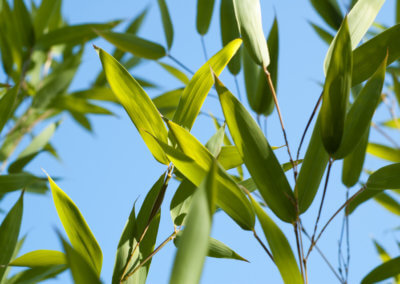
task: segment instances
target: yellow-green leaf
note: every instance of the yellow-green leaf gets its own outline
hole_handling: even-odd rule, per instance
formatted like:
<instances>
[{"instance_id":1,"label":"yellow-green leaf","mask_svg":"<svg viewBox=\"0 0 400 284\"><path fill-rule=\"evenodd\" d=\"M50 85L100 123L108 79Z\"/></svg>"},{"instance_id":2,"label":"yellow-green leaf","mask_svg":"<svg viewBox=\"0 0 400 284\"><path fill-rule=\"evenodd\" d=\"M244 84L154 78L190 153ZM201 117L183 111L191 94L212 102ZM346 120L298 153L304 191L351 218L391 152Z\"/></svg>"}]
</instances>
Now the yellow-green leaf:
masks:
<instances>
[{"instance_id":1,"label":"yellow-green leaf","mask_svg":"<svg viewBox=\"0 0 400 284\"><path fill-rule=\"evenodd\" d=\"M158 62L160 65L162 67L169 73L180 81L184 84L187 85L189 82L189 78L183 72L176 68L168 64L162 62Z\"/></svg>"},{"instance_id":2,"label":"yellow-green leaf","mask_svg":"<svg viewBox=\"0 0 400 284\"><path fill-rule=\"evenodd\" d=\"M152 99L152 100L154 104L162 115L168 119L172 119L179 103L183 90L182 88L181 88L166 92Z\"/></svg>"},{"instance_id":3,"label":"yellow-green leaf","mask_svg":"<svg viewBox=\"0 0 400 284\"><path fill-rule=\"evenodd\" d=\"M37 250L25 254L13 260L9 265L14 266L36 267L51 266L61 265L66 264L65 254L61 252L52 250Z\"/></svg>"},{"instance_id":4,"label":"yellow-green leaf","mask_svg":"<svg viewBox=\"0 0 400 284\"><path fill-rule=\"evenodd\" d=\"M110 55L101 49L98 49L98 51L107 79L115 95L123 106L138 130L146 144L156 159L161 163L168 164L168 160L159 145L151 138L150 134L166 144L167 140L167 131L159 113L156 107L146 93L142 88L123 66Z\"/></svg>"},{"instance_id":5,"label":"yellow-green leaf","mask_svg":"<svg viewBox=\"0 0 400 284\"><path fill-rule=\"evenodd\" d=\"M398 149L375 143L368 143L367 150L369 154L388 161L395 162L400 162L400 150Z\"/></svg>"}]
</instances>

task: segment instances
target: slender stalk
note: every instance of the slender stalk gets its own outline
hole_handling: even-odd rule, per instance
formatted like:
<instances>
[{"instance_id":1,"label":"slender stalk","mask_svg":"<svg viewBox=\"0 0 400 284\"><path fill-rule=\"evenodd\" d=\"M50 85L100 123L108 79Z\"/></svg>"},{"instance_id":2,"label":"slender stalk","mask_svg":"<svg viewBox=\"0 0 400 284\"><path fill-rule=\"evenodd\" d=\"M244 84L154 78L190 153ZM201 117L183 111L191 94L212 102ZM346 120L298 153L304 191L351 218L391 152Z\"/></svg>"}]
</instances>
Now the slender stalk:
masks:
<instances>
[{"instance_id":1,"label":"slender stalk","mask_svg":"<svg viewBox=\"0 0 400 284\"><path fill-rule=\"evenodd\" d=\"M180 61L174 57L170 54L168 54L167 57L169 58L173 61L178 65L184 69L189 73L192 75L194 74L194 72L184 64Z\"/></svg>"},{"instance_id":2,"label":"slender stalk","mask_svg":"<svg viewBox=\"0 0 400 284\"><path fill-rule=\"evenodd\" d=\"M131 272L127 274L121 279L120 283L124 282L125 281L136 272L144 265L149 261L151 260L153 256L157 253L167 244L176 237L176 236L179 231L176 228L173 233L162 242L152 253L148 256Z\"/></svg>"},{"instance_id":3,"label":"slender stalk","mask_svg":"<svg viewBox=\"0 0 400 284\"><path fill-rule=\"evenodd\" d=\"M350 257L350 248L349 223L349 215L345 214L346 226L346 241L347 255L347 259L345 269L345 281L347 284L348 280L349 271ZM349 197L349 190L347 190L346 195L346 202L348 201Z\"/></svg>"},{"instance_id":4,"label":"slender stalk","mask_svg":"<svg viewBox=\"0 0 400 284\"><path fill-rule=\"evenodd\" d=\"M301 138L301 140L297 151L296 160L300 160L299 159L301 148L302 146L307 132L315 115L320 104L322 100L322 92L317 102L310 117L308 121L305 129Z\"/></svg>"},{"instance_id":5,"label":"slender stalk","mask_svg":"<svg viewBox=\"0 0 400 284\"><path fill-rule=\"evenodd\" d=\"M318 227L318 225L322 211L326 194L329 181L330 174L333 162L333 161L331 158L329 161L327 173L322 197L318 213L315 224L313 234L311 240L312 244L311 244L306 257L307 259L313 247L314 240Z\"/></svg>"},{"instance_id":6,"label":"slender stalk","mask_svg":"<svg viewBox=\"0 0 400 284\"><path fill-rule=\"evenodd\" d=\"M291 164L292 164L294 172L294 177L296 181L297 175L297 167L294 162L291 153L287 137L286 131L284 126L283 119L281 113L274 86L272 81L271 76L266 67L265 66L264 71L264 72L266 76L268 84L269 87L273 96L273 98L278 114L283 134L285 143Z\"/></svg>"},{"instance_id":7,"label":"slender stalk","mask_svg":"<svg viewBox=\"0 0 400 284\"><path fill-rule=\"evenodd\" d=\"M299 218L297 222L298 234L299 234L300 248L301 253L302 261L304 268L306 283L308 283L308 277L306 261L304 255L303 239L302 236L302 229L301 219Z\"/></svg>"},{"instance_id":8,"label":"slender stalk","mask_svg":"<svg viewBox=\"0 0 400 284\"><path fill-rule=\"evenodd\" d=\"M236 75L235 74L234 79L238 95L239 101L242 102L241 94L238 80Z\"/></svg>"},{"instance_id":9,"label":"slender stalk","mask_svg":"<svg viewBox=\"0 0 400 284\"><path fill-rule=\"evenodd\" d=\"M301 253L300 244L299 234L298 227L298 222L296 222L293 224L296 240L296 244L298 255L300 267L302 278L304 283L307 283L306 276L305 278L304 265L303 258Z\"/></svg>"},{"instance_id":10,"label":"slender stalk","mask_svg":"<svg viewBox=\"0 0 400 284\"><path fill-rule=\"evenodd\" d=\"M253 234L256 239L260 244L270 258L274 263L275 263L274 259L270 251L269 250L259 237L256 232L254 228L253 230Z\"/></svg>"},{"instance_id":11,"label":"slender stalk","mask_svg":"<svg viewBox=\"0 0 400 284\"><path fill-rule=\"evenodd\" d=\"M207 53L206 46L203 34L201 37L201 43L203 51L204 56L206 61L208 61L208 57Z\"/></svg>"},{"instance_id":12,"label":"slender stalk","mask_svg":"<svg viewBox=\"0 0 400 284\"><path fill-rule=\"evenodd\" d=\"M343 204L330 218L324 226L316 239L312 243L310 249L315 246L318 241L321 237L323 233L332 221L340 212L342 210L355 198L362 192L365 190L365 187L363 187L358 191Z\"/></svg>"}]
</instances>

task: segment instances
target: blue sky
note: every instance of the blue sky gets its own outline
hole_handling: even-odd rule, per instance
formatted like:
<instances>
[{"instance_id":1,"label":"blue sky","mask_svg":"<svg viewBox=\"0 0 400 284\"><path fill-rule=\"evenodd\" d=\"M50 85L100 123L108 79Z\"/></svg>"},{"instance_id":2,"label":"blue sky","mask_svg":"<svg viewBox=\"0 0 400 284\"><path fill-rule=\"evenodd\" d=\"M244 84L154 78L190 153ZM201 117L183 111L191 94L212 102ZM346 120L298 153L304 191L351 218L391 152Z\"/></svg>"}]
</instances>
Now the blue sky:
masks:
<instances>
[{"instance_id":1,"label":"blue sky","mask_svg":"<svg viewBox=\"0 0 400 284\"><path fill-rule=\"evenodd\" d=\"M58 184L77 204L102 248L104 256L102 278L105 283L110 282L113 268L117 243L133 203L139 196L139 203L165 168L154 160L128 117L121 108L109 106L116 113L115 117L91 117L95 134L87 133L66 116L52 140L62 158L61 163L44 153L28 166L33 173L40 173L42 167L52 176L63 177ZM323 24L307 1L270 0L262 2L264 31L269 31L275 13L279 22L280 49L278 95L292 150L296 149L308 118L321 91L319 83L323 81L323 61L328 47L313 31L307 21ZM229 245L245 258L249 259L250 263L217 259L207 259L202 282L207 284L226 283L281 283L279 272L273 265L250 233L241 231L237 225L222 213L215 215L212 236ZM371 237L375 237L391 251L397 252L393 234L385 231L398 225L398 220L373 202L369 202L351 216L351 246L350 283L356 283L380 261L373 248ZM63 2L63 12L69 23L100 22L118 19L131 19L149 4L151 8L140 35L150 40L165 44L158 8L155 1L139 1L117 0L113 1L89 0L83 1L69 0ZM27 194L25 200L22 234L29 234L22 253L38 249L61 249L54 227L62 229L50 195L40 196ZM173 21L175 36L171 54L196 71L204 62L199 36L195 30L196 1L172 0L167 2ZM159 89L149 91L149 96L155 96L165 91L180 87L180 83L154 63L150 61L134 71L134 75L146 78L161 85ZM172 242L154 257L147 283L168 283L170 269L172 265L175 249ZM341 183L341 166L338 162L333 169L321 224L342 204L345 198L345 189ZM98 56L91 46L87 45L82 66L71 88L77 90L89 86L101 68ZM310 283L338 283L317 253L313 252L308 263ZM341 218L337 219L327 231L319 244L333 264L337 267L337 247ZM205 38L208 55L215 54L221 47L219 28L219 0L216 5L210 30ZM172 182L168 190L162 212L158 243L165 239L173 230L169 212L169 202L178 183ZM206 142L215 132L211 119L201 115L196 121L192 132L201 142ZM271 145L278 146L284 144L276 112L268 120L268 139ZM378 17L379 21L389 24L394 23L394 1L387 1ZM303 223L311 231L319 204L317 200L304 216ZM202 110L222 116L217 99L209 97ZM220 78L236 94L233 78L226 69ZM379 168L384 162L368 157L366 167L372 170ZM294 238L292 227L277 220L293 244ZM378 122L390 117L387 111L383 109L378 111L375 117ZM112 51L111 45L99 39L93 42L107 51ZM47 283L70 283L69 273L63 273L59 282L52 280ZM281 162L288 162L285 148L276 152ZM16 201L17 195L12 193L5 200L6 208ZM371 137L373 141L381 141L381 137L372 131ZM240 85L243 98L245 91L240 72ZM166 58L161 61L171 63ZM320 192L316 200L320 199Z\"/></svg>"}]
</instances>

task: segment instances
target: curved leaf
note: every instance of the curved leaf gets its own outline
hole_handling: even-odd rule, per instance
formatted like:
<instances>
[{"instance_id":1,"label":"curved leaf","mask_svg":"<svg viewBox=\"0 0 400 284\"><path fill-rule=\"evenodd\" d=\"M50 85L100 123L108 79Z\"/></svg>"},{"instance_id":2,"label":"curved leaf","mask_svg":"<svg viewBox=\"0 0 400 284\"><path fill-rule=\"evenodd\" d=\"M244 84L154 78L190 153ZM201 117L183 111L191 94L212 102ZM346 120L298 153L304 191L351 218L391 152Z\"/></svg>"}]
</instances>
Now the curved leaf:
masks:
<instances>
[{"instance_id":1,"label":"curved leaf","mask_svg":"<svg viewBox=\"0 0 400 284\"><path fill-rule=\"evenodd\" d=\"M16 266L37 267L50 266L63 265L67 263L64 253L58 251L50 250L37 250L25 254L13 260L9 265L12 266Z\"/></svg>"},{"instance_id":2,"label":"curved leaf","mask_svg":"<svg viewBox=\"0 0 400 284\"><path fill-rule=\"evenodd\" d=\"M368 143L367 150L368 154L372 155L385 160L393 162L400 162L400 150L383 145L374 143Z\"/></svg>"},{"instance_id":3,"label":"curved leaf","mask_svg":"<svg viewBox=\"0 0 400 284\"><path fill-rule=\"evenodd\" d=\"M381 168L370 175L366 184L366 188L369 189L377 190L384 189L400 189L400 163L396 163L396 164L387 165L387 166Z\"/></svg>"},{"instance_id":4,"label":"curved leaf","mask_svg":"<svg viewBox=\"0 0 400 284\"><path fill-rule=\"evenodd\" d=\"M35 176L28 173L18 173L16 174L0 175L0 194L17 190L23 188L24 188L33 183L39 180L39 178L35 177Z\"/></svg>"},{"instance_id":5,"label":"curved leaf","mask_svg":"<svg viewBox=\"0 0 400 284\"><path fill-rule=\"evenodd\" d=\"M152 100L154 104L162 115L168 119L172 119L179 103L183 91L182 87L162 94L152 99Z\"/></svg>"},{"instance_id":6,"label":"curved leaf","mask_svg":"<svg viewBox=\"0 0 400 284\"><path fill-rule=\"evenodd\" d=\"M161 67L162 67L169 73L180 81L184 84L187 85L189 82L189 78L183 72L176 68L172 66L162 62L158 62Z\"/></svg>"},{"instance_id":7,"label":"curved leaf","mask_svg":"<svg viewBox=\"0 0 400 284\"><path fill-rule=\"evenodd\" d=\"M317 0L312 0L310 1L314 8L318 13L330 27L336 30L339 29L343 19L343 15L342 14L339 6L336 0L323 0L325 1Z\"/></svg>"},{"instance_id":8,"label":"curved leaf","mask_svg":"<svg viewBox=\"0 0 400 284\"><path fill-rule=\"evenodd\" d=\"M400 216L400 203L395 199L388 194L384 192L381 192L381 193L374 196L374 200L379 204L390 212L399 216Z\"/></svg>"},{"instance_id":9,"label":"curved leaf","mask_svg":"<svg viewBox=\"0 0 400 284\"><path fill-rule=\"evenodd\" d=\"M361 284L364 284L375 283L400 274L400 257L396 257L380 265L375 268L370 272L362 279Z\"/></svg>"},{"instance_id":10,"label":"curved leaf","mask_svg":"<svg viewBox=\"0 0 400 284\"><path fill-rule=\"evenodd\" d=\"M170 16L167 5L165 0L157 0L161 15L164 30L165 38L166 36L167 45L168 49L171 49L172 44L174 35L173 28Z\"/></svg>"}]
</instances>

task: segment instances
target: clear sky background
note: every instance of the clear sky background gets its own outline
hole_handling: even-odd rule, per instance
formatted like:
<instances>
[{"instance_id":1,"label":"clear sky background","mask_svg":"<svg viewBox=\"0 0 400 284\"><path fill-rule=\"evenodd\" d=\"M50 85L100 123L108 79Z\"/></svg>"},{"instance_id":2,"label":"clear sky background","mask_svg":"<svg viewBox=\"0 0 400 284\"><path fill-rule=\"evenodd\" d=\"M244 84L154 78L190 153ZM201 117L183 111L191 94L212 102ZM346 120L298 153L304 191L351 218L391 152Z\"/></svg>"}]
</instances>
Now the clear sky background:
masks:
<instances>
[{"instance_id":1,"label":"clear sky background","mask_svg":"<svg viewBox=\"0 0 400 284\"><path fill-rule=\"evenodd\" d=\"M104 259L101 277L105 284L111 281L117 244L133 203L139 196L139 203L166 167L154 160L129 118L120 107L107 106L115 112L115 117L91 116L95 134L90 134L78 126L67 115L51 141L63 159L60 163L47 154L42 154L31 163L28 170L41 175L40 167L46 169L51 176L63 178L57 183L77 204L103 250ZM275 13L278 17L280 45L278 95L292 150L296 150L303 130L321 90L319 83L323 81L323 62L328 46L314 33L308 21L324 24L306 0L295 1L283 0L261 0L265 34L269 31ZM206 262L202 282L208 284L281 283L279 273L251 234L243 231L223 213L216 213L211 236L226 243L251 263L208 258ZM386 230L399 225L399 220L373 202L369 202L357 210L350 218L351 258L349 283L357 283L374 267L380 263L372 243L372 237L378 239L395 256L400 253L394 241L396 236ZM151 8L139 35L150 40L165 44L161 21L156 1L106 0L63 0L63 13L70 24L101 22L117 19L131 19L150 4ZM63 230L49 193L44 196L29 194L25 196L24 214L21 235L29 234L21 253L39 249L61 249L54 227ZM196 1L168 0L168 5L176 32L171 54L196 71L205 61L200 42L195 26ZM134 69L134 74L159 84L160 88L148 92L152 97L182 85L152 61ZM345 189L341 183L341 163L335 163L329 185L325 207L320 224L322 225L345 200ZM150 284L168 283L175 251L175 246L171 243L153 258L148 280ZM94 79L101 67L97 54L88 44L83 59L83 64L74 81L71 90L86 88ZM314 251L310 257L308 266L310 283L339 283L318 254ZM332 263L337 267L337 250L341 221L340 216L327 230L319 244ZM162 216L157 244L161 242L174 230L169 213L169 203L178 183L172 181L162 208ZM210 30L205 38L208 54L212 55L221 48L219 28L219 1L217 0ZM200 141L205 142L215 133L212 121L203 115L196 120L193 132ZM268 139L271 145L278 146L284 144L276 112L268 120ZM387 0L377 20L392 26L394 19L394 0ZM321 195L320 191L313 205L304 216L304 224L308 231L312 231ZM208 97L202 110L222 117L217 99ZM292 226L276 220L286 233L295 250ZM226 69L220 78L235 93L233 78ZM373 171L383 165L382 161L369 157L365 166ZM18 197L16 193L7 196L2 204L3 209L9 209ZM59 281L51 280L47 283L71 283L71 275L67 272L58 277ZM390 117L383 107L375 116L375 120L381 121ZM286 149L282 149L275 152L282 163L288 161ZM101 40L95 40L95 44L110 52L113 46ZM381 136L372 130L372 141L382 142ZM241 92L243 97L245 93L241 72L239 76ZM357 186L350 191L356 192ZM164 58L164 62L173 63ZM40 131L42 125L35 130Z\"/></svg>"}]
</instances>

